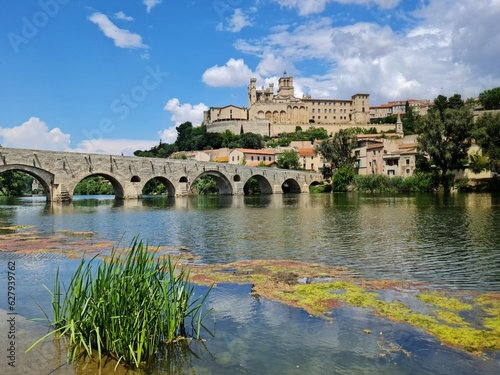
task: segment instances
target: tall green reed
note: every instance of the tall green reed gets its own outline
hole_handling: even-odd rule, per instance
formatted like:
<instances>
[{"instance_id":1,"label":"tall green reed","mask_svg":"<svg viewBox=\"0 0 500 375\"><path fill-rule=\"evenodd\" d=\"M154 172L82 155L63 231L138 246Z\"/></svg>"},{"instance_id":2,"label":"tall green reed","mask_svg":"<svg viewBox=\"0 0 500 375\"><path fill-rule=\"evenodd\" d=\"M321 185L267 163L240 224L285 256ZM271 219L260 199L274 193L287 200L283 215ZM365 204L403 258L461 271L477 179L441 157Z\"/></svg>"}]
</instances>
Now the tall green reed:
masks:
<instances>
[{"instance_id":1,"label":"tall green reed","mask_svg":"<svg viewBox=\"0 0 500 375\"><path fill-rule=\"evenodd\" d=\"M56 273L52 296L53 321L49 321L53 330L33 344L28 351L49 336L54 335L68 338L68 359L73 360L80 355L94 356L95 351L100 362L104 356L112 357L128 365L138 367L154 355L156 350L165 344L174 342L177 338L188 336L199 339L203 327L203 320L212 310L203 313L202 309L211 288L203 295L194 297L194 288L189 281L190 273L186 267L172 261L170 257L159 257L157 251L150 251L147 245L135 237L125 255L120 255L114 247L109 259L103 262L95 256L89 260L82 259L66 289L59 277L59 268Z\"/></svg>"}]
</instances>

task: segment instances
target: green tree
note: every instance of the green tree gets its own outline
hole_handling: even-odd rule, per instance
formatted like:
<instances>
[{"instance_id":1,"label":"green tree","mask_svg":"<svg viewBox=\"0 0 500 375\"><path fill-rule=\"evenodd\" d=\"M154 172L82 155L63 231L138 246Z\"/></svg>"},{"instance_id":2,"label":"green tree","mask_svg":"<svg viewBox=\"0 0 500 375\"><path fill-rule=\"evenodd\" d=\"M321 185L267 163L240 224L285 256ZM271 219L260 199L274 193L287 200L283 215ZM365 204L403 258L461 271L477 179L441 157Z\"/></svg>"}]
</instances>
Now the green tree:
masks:
<instances>
[{"instance_id":1,"label":"green tree","mask_svg":"<svg viewBox=\"0 0 500 375\"><path fill-rule=\"evenodd\" d=\"M243 133L240 137L240 147L250 149L259 149L263 148L264 144L262 136L260 134L250 133Z\"/></svg>"},{"instance_id":2,"label":"green tree","mask_svg":"<svg viewBox=\"0 0 500 375\"><path fill-rule=\"evenodd\" d=\"M479 96L479 100L485 110L489 110L500 109L500 87L498 87L482 92Z\"/></svg>"},{"instance_id":3,"label":"green tree","mask_svg":"<svg viewBox=\"0 0 500 375\"><path fill-rule=\"evenodd\" d=\"M239 138L239 136L233 133L229 130L226 130L222 133L220 133L220 138L221 136L222 142L221 147L227 147L234 148L234 146L237 142Z\"/></svg>"},{"instance_id":4,"label":"green tree","mask_svg":"<svg viewBox=\"0 0 500 375\"><path fill-rule=\"evenodd\" d=\"M194 187L198 195L218 194L219 190L216 182L211 176L207 175L203 175L196 180L194 184Z\"/></svg>"},{"instance_id":5,"label":"green tree","mask_svg":"<svg viewBox=\"0 0 500 375\"><path fill-rule=\"evenodd\" d=\"M193 126L191 122L185 122L176 127L176 129L178 134L176 139L175 144L179 150L184 151L189 151L193 150L192 134L193 130Z\"/></svg>"},{"instance_id":6,"label":"green tree","mask_svg":"<svg viewBox=\"0 0 500 375\"><path fill-rule=\"evenodd\" d=\"M453 96L448 99L448 108L455 109L459 109L463 107L464 106L464 102L460 94L454 94Z\"/></svg>"},{"instance_id":7,"label":"green tree","mask_svg":"<svg viewBox=\"0 0 500 375\"><path fill-rule=\"evenodd\" d=\"M74 190L74 195L113 195L114 191L113 186L103 176L90 176L84 179L78 183Z\"/></svg>"},{"instance_id":8,"label":"green tree","mask_svg":"<svg viewBox=\"0 0 500 375\"><path fill-rule=\"evenodd\" d=\"M9 196L20 196L32 193L31 189L33 178L27 174L16 171L7 171L0 174L0 195Z\"/></svg>"},{"instance_id":9,"label":"green tree","mask_svg":"<svg viewBox=\"0 0 500 375\"><path fill-rule=\"evenodd\" d=\"M167 190L165 185L159 180L155 178L150 180L146 183L146 184L143 189L143 194L146 195L163 195L167 194Z\"/></svg>"},{"instance_id":10,"label":"green tree","mask_svg":"<svg viewBox=\"0 0 500 375\"><path fill-rule=\"evenodd\" d=\"M278 156L277 162L278 168L285 169L292 169L296 170L301 169L300 162L299 153L293 150L285 150L282 154Z\"/></svg>"},{"instance_id":11,"label":"green tree","mask_svg":"<svg viewBox=\"0 0 500 375\"><path fill-rule=\"evenodd\" d=\"M355 175L354 168L352 164L344 164L333 174L332 183L332 187L333 191L338 192L346 192Z\"/></svg>"},{"instance_id":12,"label":"green tree","mask_svg":"<svg viewBox=\"0 0 500 375\"><path fill-rule=\"evenodd\" d=\"M357 158L353 155L353 151L357 146L357 140L356 133L350 129L340 129L331 139L325 140L316 147L315 151L323 156L324 159L332 165L333 170L336 170L345 164L353 165Z\"/></svg>"},{"instance_id":13,"label":"green tree","mask_svg":"<svg viewBox=\"0 0 500 375\"><path fill-rule=\"evenodd\" d=\"M489 156L490 166L490 170L497 173L500 172L500 113L485 113L477 119L473 133L473 137L478 145L482 148L483 154Z\"/></svg>"},{"instance_id":14,"label":"green tree","mask_svg":"<svg viewBox=\"0 0 500 375\"><path fill-rule=\"evenodd\" d=\"M410 106L408 101L406 101L405 110L405 115L402 119L403 125L403 130L405 135L408 135L415 134L416 117L413 111L413 108Z\"/></svg>"},{"instance_id":15,"label":"green tree","mask_svg":"<svg viewBox=\"0 0 500 375\"><path fill-rule=\"evenodd\" d=\"M261 193L260 186L260 185L257 179L253 177L252 177L245 183L244 188L244 194L247 195L256 195Z\"/></svg>"},{"instance_id":16,"label":"green tree","mask_svg":"<svg viewBox=\"0 0 500 375\"><path fill-rule=\"evenodd\" d=\"M435 100L435 106L428 114L420 118L417 124L418 141L420 151L428 155L439 170L441 182L447 190L449 187L447 181L446 174L451 170L463 168L465 163L467 163L467 153L471 143L471 138L473 122L473 115L471 110L463 106L458 109L450 107L446 97L440 96Z\"/></svg>"}]
</instances>

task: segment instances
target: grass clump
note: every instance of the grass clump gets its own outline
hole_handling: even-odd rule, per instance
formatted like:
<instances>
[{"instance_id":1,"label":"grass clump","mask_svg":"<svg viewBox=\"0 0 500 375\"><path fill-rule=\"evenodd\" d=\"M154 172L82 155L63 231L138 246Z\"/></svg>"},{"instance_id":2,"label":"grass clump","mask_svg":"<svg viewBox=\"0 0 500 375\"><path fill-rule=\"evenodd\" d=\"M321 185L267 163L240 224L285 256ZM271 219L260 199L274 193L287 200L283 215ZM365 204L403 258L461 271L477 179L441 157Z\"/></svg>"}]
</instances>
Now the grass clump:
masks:
<instances>
[{"instance_id":1,"label":"grass clump","mask_svg":"<svg viewBox=\"0 0 500 375\"><path fill-rule=\"evenodd\" d=\"M100 363L103 356L109 356L128 365L138 367L154 355L155 351L164 344L174 342L177 338L189 336L199 338L203 320L209 312L203 314L202 307L210 289L202 296L194 298L194 287L189 282L189 272L185 267L171 261L170 257L158 257L157 252L148 250L148 245L135 238L121 257L114 248L108 261L101 261L94 257L89 260L83 259L71 279L68 287L63 291L57 269L52 296L53 320L50 324L54 329L31 346L28 350L52 334L68 338L68 358L74 360L78 355L86 355L92 357L96 351ZM98 261L98 267L93 266Z\"/></svg>"}]
</instances>

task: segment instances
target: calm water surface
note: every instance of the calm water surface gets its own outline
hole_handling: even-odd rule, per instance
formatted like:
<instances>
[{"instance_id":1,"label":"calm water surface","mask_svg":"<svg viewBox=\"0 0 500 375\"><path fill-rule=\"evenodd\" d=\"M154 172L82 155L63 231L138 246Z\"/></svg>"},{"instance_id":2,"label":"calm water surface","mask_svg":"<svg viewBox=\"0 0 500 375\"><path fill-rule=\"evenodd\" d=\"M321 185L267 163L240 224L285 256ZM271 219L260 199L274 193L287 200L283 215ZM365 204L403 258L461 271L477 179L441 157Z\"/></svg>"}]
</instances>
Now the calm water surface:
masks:
<instances>
[{"instance_id":1,"label":"calm water surface","mask_svg":"<svg viewBox=\"0 0 500 375\"><path fill-rule=\"evenodd\" d=\"M141 201L118 201L102 197L79 198L68 204L47 204L41 198L0 199L0 227L28 225L44 236L60 235L61 231L95 232L91 241L120 241L125 245L138 234L151 244L186 248L196 256L198 263L225 263L243 259L291 259L346 267L364 279L395 279L422 282L436 289L500 291L500 195L435 195L381 196L353 194L311 195L302 194L253 197L234 197L146 198ZM216 336L207 338L205 345L190 346L193 353L171 353L153 364L147 373L180 374L491 374L500 373L500 358L494 353L485 361L443 346L433 338L414 328L375 317L365 310L353 308L335 309L333 324L276 302L250 297L250 286L220 285L211 292L209 304L216 310ZM26 317L41 316L32 296L45 307L49 302L42 284L52 285L56 266L62 266L63 277L69 277L77 262L57 254L24 255L0 252L2 284L6 278L6 261L16 260L18 309ZM91 368L73 368L64 364L64 357L51 342L26 358L20 354L18 373L86 373L93 373ZM19 347L25 346L44 331L41 324L22 321ZM400 351L390 351L391 343L411 352L411 357ZM7 309L6 299L1 298L0 309ZM365 335L365 327L377 334ZM6 339L2 338L0 348L3 352Z\"/></svg>"}]
</instances>

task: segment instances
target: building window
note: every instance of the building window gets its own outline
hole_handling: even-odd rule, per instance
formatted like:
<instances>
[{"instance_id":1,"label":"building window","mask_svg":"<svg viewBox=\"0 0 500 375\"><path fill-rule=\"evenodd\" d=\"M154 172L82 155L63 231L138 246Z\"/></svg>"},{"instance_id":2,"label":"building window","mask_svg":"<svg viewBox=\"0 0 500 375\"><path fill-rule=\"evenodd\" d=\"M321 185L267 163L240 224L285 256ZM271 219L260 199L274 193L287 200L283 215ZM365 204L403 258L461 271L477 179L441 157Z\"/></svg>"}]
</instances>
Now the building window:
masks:
<instances>
[{"instance_id":1,"label":"building window","mask_svg":"<svg viewBox=\"0 0 500 375\"><path fill-rule=\"evenodd\" d=\"M406 165L409 165L410 164L410 160L408 159L406 159Z\"/></svg>"},{"instance_id":2,"label":"building window","mask_svg":"<svg viewBox=\"0 0 500 375\"><path fill-rule=\"evenodd\" d=\"M240 156L238 154L237 158L238 162L240 160Z\"/></svg>"},{"instance_id":3,"label":"building window","mask_svg":"<svg viewBox=\"0 0 500 375\"><path fill-rule=\"evenodd\" d=\"M257 161L260 161L260 156L257 156Z\"/></svg>"},{"instance_id":4,"label":"building window","mask_svg":"<svg viewBox=\"0 0 500 375\"><path fill-rule=\"evenodd\" d=\"M254 156L251 156L251 160L253 161L254 160Z\"/></svg>"},{"instance_id":5,"label":"building window","mask_svg":"<svg viewBox=\"0 0 500 375\"><path fill-rule=\"evenodd\" d=\"M329 109L329 113L332 113L332 111L333 110Z\"/></svg>"},{"instance_id":6,"label":"building window","mask_svg":"<svg viewBox=\"0 0 500 375\"><path fill-rule=\"evenodd\" d=\"M232 156L232 160L234 163L235 159L234 156Z\"/></svg>"},{"instance_id":7,"label":"building window","mask_svg":"<svg viewBox=\"0 0 500 375\"><path fill-rule=\"evenodd\" d=\"M358 158L360 157L360 151L358 150L356 151L355 152L355 157Z\"/></svg>"},{"instance_id":8,"label":"building window","mask_svg":"<svg viewBox=\"0 0 500 375\"><path fill-rule=\"evenodd\" d=\"M312 112L313 113L315 113L315 109L313 107Z\"/></svg>"},{"instance_id":9,"label":"building window","mask_svg":"<svg viewBox=\"0 0 500 375\"><path fill-rule=\"evenodd\" d=\"M406 169L406 174L409 175L410 175L410 169Z\"/></svg>"}]
</instances>

